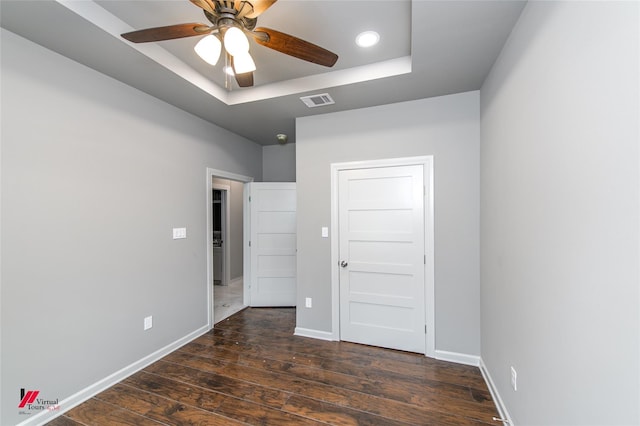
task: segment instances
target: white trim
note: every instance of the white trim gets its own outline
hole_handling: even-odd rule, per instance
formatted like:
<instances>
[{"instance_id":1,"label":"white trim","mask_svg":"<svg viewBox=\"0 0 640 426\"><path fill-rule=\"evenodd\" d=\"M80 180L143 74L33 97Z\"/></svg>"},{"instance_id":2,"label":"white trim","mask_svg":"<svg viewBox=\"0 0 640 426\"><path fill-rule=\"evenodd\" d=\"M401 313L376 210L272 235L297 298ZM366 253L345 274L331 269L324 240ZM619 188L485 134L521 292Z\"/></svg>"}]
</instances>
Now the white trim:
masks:
<instances>
[{"instance_id":1,"label":"white trim","mask_svg":"<svg viewBox=\"0 0 640 426\"><path fill-rule=\"evenodd\" d=\"M250 238L251 232L250 207L250 184L245 184L243 187L243 306L249 306L251 301L250 294L251 290L250 286L251 280L251 255Z\"/></svg>"},{"instance_id":2,"label":"white trim","mask_svg":"<svg viewBox=\"0 0 640 426\"><path fill-rule=\"evenodd\" d=\"M425 207L425 253L426 257L425 272L425 323L427 328L425 356L435 358L435 261L434 242L435 238L434 229L434 178L433 155L425 156L370 160L336 163L330 164L331 176L331 280L332 314L332 340L340 341L339 311L340 307L339 274L338 262L339 248L338 173L343 170L397 166L422 165L424 169L424 184L428 194L424 195L427 203Z\"/></svg>"},{"instance_id":3,"label":"white trim","mask_svg":"<svg viewBox=\"0 0 640 426\"><path fill-rule=\"evenodd\" d=\"M330 341L334 341L334 334L331 332L317 330L298 327L296 327L294 331L294 335L303 337L307 337L322 340Z\"/></svg>"},{"instance_id":4,"label":"white trim","mask_svg":"<svg viewBox=\"0 0 640 426\"><path fill-rule=\"evenodd\" d=\"M148 366L195 339L208 332L210 328L205 325L183 337L127 366L85 388L66 398L59 402L60 410L50 411L45 410L33 416L18 424L17 426L28 426L43 425L93 397L99 393L115 385L123 380Z\"/></svg>"},{"instance_id":5,"label":"white trim","mask_svg":"<svg viewBox=\"0 0 640 426\"><path fill-rule=\"evenodd\" d=\"M478 367L480 364L480 357L476 355L472 355L461 353L439 350L435 350L435 358L439 360L447 361L456 363Z\"/></svg>"},{"instance_id":6,"label":"white trim","mask_svg":"<svg viewBox=\"0 0 640 426\"><path fill-rule=\"evenodd\" d=\"M330 178L331 190L331 217L330 221L331 243L330 253L331 263L331 278L332 322L332 340L340 341L340 315L339 317L340 305L339 276L340 272L338 268L339 258L339 231L338 227L339 223L339 197L338 190L339 180L338 176L341 169L339 164L331 164L331 174Z\"/></svg>"},{"instance_id":7,"label":"white trim","mask_svg":"<svg viewBox=\"0 0 640 426\"><path fill-rule=\"evenodd\" d=\"M317 74L284 81L276 82L264 85L256 86L248 90L228 91L225 99L220 99L228 105L240 104L307 92L324 90L328 87L336 87L388 77L396 76L410 73L412 69L412 56L404 56L371 64Z\"/></svg>"},{"instance_id":8,"label":"white trim","mask_svg":"<svg viewBox=\"0 0 640 426\"><path fill-rule=\"evenodd\" d=\"M206 215L205 219L206 227L206 262L207 274L206 278L208 325L211 330L214 326L213 277L212 262L209 260L213 258L213 241L211 217L212 217L212 201L213 177L227 179L245 183L252 182L255 178L212 168L206 168L206 193L205 197L206 201ZM246 218L248 205L245 201L243 205L243 214L245 217L243 221L244 235L247 233L247 222ZM244 265L243 268L246 273L247 267L247 256L245 255L243 261ZM245 281L243 290L245 297L248 292L247 284ZM246 184L243 192L246 194ZM246 243L243 247L247 247Z\"/></svg>"},{"instance_id":9,"label":"white trim","mask_svg":"<svg viewBox=\"0 0 640 426\"><path fill-rule=\"evenodd\" d=\"M503 424L504 426L515 425L496 387L482 358L480 356L479 363L479 367L482 375L486 383L499 414L501 418L507 420Z\"/></svg>"},{"instance_id":10,"label":"white trim","mask_svg":"<svg viewBox=\"0 0 640 426\"><path fill-rule=\"evenodd\" d=\"M436 295L435 288L435 235L434 202L435 198L434 187L434 160L433 155L422 157L424 160L424 170L425 188L428 192L425 196L425 202L428 203L425 207L425 303L425 322L427 329L426 349L425 356L435 357L435 299Z\"/></svg>"}]
</instances>

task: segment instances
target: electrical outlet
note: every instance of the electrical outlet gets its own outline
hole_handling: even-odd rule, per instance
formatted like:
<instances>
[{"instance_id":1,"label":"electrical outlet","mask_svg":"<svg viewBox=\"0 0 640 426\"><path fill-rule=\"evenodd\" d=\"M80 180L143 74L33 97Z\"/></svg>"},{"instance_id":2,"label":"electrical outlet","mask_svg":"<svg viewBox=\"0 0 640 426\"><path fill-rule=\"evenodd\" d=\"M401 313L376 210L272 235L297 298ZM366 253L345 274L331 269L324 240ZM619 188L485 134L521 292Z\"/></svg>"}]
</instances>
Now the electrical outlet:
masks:
<instances>
[{"instance_id":1,"label":"electrical outlet","mask_svg":"<svg viewBox=\"0 0 640 426\"><path fill-rule=\"evenodd\" d=\"M153 324L152 323L152 316L149 316L144 318L144 330L148 330L148 329L152 328Z\"/></svg>"},{"instance_id":2,"label":"electrical outlet","mask_svg":"<svg viewBox=\"0 0 640 426\"><path fill-rule=\"evenodd\" d=\"M305 300L305 307L308 308L312 308L312 298L308 297Z\"/></svg>"},{"instance_id":3,"label":"electrical outlet","mask_svg":"<svg viewBox=\"0 0 640 426\"><path fill-rule=\"evenodd\" d=\"M510 367L511 377L511 385L514 391L517 391L517 373L513 366Z\"/></svg>"}]
</instances>

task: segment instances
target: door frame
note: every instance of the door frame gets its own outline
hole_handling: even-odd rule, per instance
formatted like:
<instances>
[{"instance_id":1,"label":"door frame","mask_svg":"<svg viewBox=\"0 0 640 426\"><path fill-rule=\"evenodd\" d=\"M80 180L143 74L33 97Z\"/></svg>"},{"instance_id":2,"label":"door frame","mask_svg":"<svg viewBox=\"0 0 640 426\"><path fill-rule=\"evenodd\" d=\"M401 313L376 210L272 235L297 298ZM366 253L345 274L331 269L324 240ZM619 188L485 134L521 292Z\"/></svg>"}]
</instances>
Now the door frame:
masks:
<instances>
[{"instance_id":1,"label":"door frame","mask_svg":"<svg viewBox=\"0 0 640 426\"><path fill-rule=\"evenodd\" d=\"M338 196L339 178L339 172L345 170L377 168L399 166L422 165L424 173L425 199L424 211L425 215L424 229L425 253L425 302L426 346L425 355L429 357L435 357L435 271L434 266L435 262L434 255L434 182L433 155L427 156L397 158L334 163L330 164L331 174L331 283L332 317L332 339L340 341L340 311L339 248L339 200Z\"/></svg>"},{"instance_id":2,"label":"door frame","mask_svg":"<svg viewBox=\"0 0 640 426\"><path fill-rule=\"evenodd\" d=\"M255 181L253 177L246 176L217 169L210 168L206 168L206 214L205 218L206 228L206 261L207 275L206 279L207 309L207 321L209 330L214 328L214 306L213 299L214 295L213 286L213 270L212 265L213 251L212 207L213 177L232 180L240 182L244 184ZM248 231L250 228L249 220L248 189L248 185L243 185L243 262L243 286L244 304L248 305L249 292L248 285L250 277L250 254L248 250Z\"/></svg>"}]
</instances>

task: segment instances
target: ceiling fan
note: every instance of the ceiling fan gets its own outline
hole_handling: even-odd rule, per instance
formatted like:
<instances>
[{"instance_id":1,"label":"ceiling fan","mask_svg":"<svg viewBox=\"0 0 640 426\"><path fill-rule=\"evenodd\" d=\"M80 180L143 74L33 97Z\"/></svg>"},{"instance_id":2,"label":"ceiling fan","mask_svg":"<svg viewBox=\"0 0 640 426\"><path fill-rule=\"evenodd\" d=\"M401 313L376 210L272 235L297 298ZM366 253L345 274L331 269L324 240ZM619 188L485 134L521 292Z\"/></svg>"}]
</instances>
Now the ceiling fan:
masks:
<instances>
[{"instance_id":1,"label":"ceiling fan","mask_svg":"<svg viewBox=\"0 0 640 426\"><path fill-rule=\"evenodd\" d=\"M240 87L253 87L253 71L257 70L249 51L249 42L246 35L252 36L258 44L300 59L332 68L339 56L330 51L294 36L264 27L256 27L258 17L278 0L189 0L194 4L203 9L204 14L211 24L189 23L144 29L122 34L123 38L135 43L151 42L196 36L204 36L195 47L196 52L204 60L215 66L222 52L233 70L237 82Z\"/></svg>"}]
</instances>

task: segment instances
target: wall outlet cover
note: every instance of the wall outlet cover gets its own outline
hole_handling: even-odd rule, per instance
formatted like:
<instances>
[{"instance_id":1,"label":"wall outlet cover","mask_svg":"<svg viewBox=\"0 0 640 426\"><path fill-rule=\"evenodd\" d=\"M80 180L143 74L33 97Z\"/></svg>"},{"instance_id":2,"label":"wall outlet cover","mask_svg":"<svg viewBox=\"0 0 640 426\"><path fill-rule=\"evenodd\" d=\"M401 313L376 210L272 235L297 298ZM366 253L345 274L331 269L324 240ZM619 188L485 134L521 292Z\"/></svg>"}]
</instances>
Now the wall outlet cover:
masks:
<instances>
[{"instance_id":1,"label":"wall outlet cover","mask_svg":"<svg viewBox=\"0 0 640 426\"><path fill-rule=\"evenodd\" d=\"M144 330L148 330L148 329L152 328L153 324L152 323L152 316L149 316L144 318Z\"/></svg>"}]
</instances>

